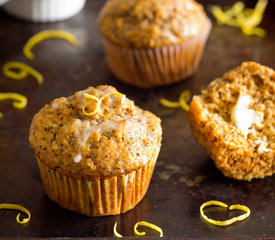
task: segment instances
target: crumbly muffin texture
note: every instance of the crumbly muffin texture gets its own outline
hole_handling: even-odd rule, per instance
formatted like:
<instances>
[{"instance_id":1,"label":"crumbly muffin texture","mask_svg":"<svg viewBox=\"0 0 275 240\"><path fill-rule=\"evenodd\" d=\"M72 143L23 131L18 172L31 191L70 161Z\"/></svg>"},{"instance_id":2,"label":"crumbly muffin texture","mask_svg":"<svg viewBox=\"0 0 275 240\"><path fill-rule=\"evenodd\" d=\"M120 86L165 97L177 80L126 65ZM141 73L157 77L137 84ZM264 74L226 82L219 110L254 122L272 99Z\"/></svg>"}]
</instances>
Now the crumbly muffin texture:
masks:
<instances>
[{"instance_id":1,"label":"crumbly muffin texture","mask_svg":"<svg viewBox=\"0 0 275 240\"><path fill-rule=\"evenodd\" d=\"M222 171L225 176L241 180L250 180L253 178L261 178L271 175L275 172L275 74L273 69L253 62L244 62L238 67L224 74L224 76L213 81L209 85L206 90L203 90L201 95L193 97L190 107L189 116L189 121L194 135L202 146L206 148L207 152L214 161L218 169ZM232 116L233 112L241 98L245 98L249 100L246 107L247 112L253 113L253 119L246 119L249 115L238 116L242 122L251 121L246 132L232 120Z\"/></svg>"},{"instance_id":2,"label":"crumbly muffin texture","mask_svg":"<svg viewBox=\"0 0 275 240\"><path fill-rule=\"evenodd\" d=\"M101 34L115 44L128 47L140 47L144 48L151 47L159 47L173 44L177 44L189 39L194 36L199 35L207 26L207 18L201 5L192 0L109 0L101 12L99 20Z\"/></svg>"},{"instance_id":3,"label":"crumbly muffin texture","mask_svg":"<svg viewBox=\"0 0 275 240\"><path fill-rule=\"evenodd\" d=\"M74 95L67 98L63 97L57 99L46 105L35 115L30 128L30 135L29 140L37 158L50 168L55 170L66 176L84 179L124 174L134 169L137 169L143 166L152 159L156 159L159 152L162 132L159 118L147 111L145 111L134 105L134 102L126 98L123 103L121 96L113 94L105 95L109 93L118 93L115 88L108 86L100 86L96 88L90 87L85 90L77 92ZM87 104L84 108L86 112L91 112L95 109L96 101L83 96L84 92L102 99L100 105L100 110L90 116L85 115L83 111L83 106Z\"/></svg>"}]
</instances>

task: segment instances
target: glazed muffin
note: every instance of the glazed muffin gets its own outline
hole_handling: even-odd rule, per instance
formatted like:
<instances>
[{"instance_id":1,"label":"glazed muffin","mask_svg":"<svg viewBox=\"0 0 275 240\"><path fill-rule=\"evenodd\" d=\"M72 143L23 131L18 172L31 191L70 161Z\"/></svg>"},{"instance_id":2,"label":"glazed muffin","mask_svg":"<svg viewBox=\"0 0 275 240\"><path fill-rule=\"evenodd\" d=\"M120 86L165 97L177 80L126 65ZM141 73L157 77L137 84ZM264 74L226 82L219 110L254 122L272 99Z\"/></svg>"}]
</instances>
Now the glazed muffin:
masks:
<instances>
[{"instance_id":1,"label":"glazed muffin","mask_svg":"<svg viewBox=\"0 0 275 240\"><path fill-rule=\"evenodd\" d=\"M170 84L181 80L191 75L197 70L211 27L211 22L207 17L201 5L192 0L109 0L102 9L99 18L99 26L109 66L114 75L123 82L140 87L146 88L151 87Z\"/></svg>"},{"instance_id":2,"label":"glazed muffin","mask_svg":"<svg viewBox=\"0 0 275 240\"><path fill-rule=\"evenodd\" d=\"M76 92L73 96L59 98L44 106L34 117L30 129L29 141L39 164L42 182L46 193L51 199L62 207L89 216L113 215L125 212L133 208L144 196L148 188L161 145L162 132L160 119L151 113L141 109L111 86L100 86L96 88L90 87L85 90Z\"/></svg>"},{"instance_id":3,"label":"glazed muffin","mask_svg":"<svg viewBox=\"0 0 275 240\"><path fill-rule=\"evenodd\" d=\"M225 176L241 180L250 180L254 178L261 178L272 175L275 171L275 74L273 69L253 62L244 62L238 67L224 74L224 76L213 81L209 85L206 90L203 90L201 95L193 97L190 107L189 114L189 121L194 135L200 144L205 148L217 167Z\"/></svg>"}]
</instances>

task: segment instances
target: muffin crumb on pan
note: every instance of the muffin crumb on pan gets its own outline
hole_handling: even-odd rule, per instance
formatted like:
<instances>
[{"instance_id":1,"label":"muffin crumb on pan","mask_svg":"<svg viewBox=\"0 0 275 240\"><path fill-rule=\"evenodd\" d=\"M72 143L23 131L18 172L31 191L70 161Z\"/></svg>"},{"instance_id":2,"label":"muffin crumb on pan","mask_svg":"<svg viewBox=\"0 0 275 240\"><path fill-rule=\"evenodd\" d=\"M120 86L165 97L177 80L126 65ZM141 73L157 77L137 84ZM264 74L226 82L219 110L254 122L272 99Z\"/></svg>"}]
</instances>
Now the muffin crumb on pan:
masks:
<instances>
[{"instance_id":1,"label":"muffin crumb on pan","mask_svg":"<svg viewBox=\"0 0 275 240\"><path fill-rule=\"evenodd\" d=\"M64 208L69 209L90 216L115 215L132 209L144 196L148 188L161 145L162 130L159 118L147 111L141 109L111 86L99 86L96 88L90 87L67 98L63 97L54 100L49 104L45 105L34 117L30 129L29 139L40 168L41 177L45 191L50 198Z\"/></svg>"},{"instance_id":2,"label":"muffin crumb on pan","mask_svg":"<svg viewBox=\"0 0 275 240\"><path fill-rule=\"evenodd\" d=\"M219 78L211 82L205 90L198 96L194 96L190 105L189 120L193 134L200 144L205 148L217 167L225 176L241 180L250 180L254 178L261 178L272 175L275 171L275 74L273 69L254 62L245 62L236 68L224 74L222 78Z\"/></svg>"}]
</instances>

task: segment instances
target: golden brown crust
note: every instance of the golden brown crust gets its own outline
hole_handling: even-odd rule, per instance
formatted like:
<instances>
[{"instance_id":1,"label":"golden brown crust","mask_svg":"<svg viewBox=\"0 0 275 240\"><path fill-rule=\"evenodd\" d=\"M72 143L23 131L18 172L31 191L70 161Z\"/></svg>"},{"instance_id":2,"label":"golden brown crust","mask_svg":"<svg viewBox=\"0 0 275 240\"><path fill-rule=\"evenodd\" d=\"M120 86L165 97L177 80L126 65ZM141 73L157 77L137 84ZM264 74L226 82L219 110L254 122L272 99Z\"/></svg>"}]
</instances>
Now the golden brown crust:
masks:
<instances>
[{"instance_id":1,"label":"golden brown crust","mask_svg":"<svg viewBox=\"0 0 275 240\"><path fill-rule=\"evenodd\" d=\"M275 172L275 74L273 70L269 68L253 62L244 62L242 65L228 72L221 78L219 78L210 83L207 89L203 91L201 95L193 97L190 107L189 116L189 121L194 135L201 145L206 148L207 152L214 161L218 169L222 171L225 176L241 180L250 180L253 178L261 178L271 175ZM241 131L231 120L232 109L240 96L249 96L251 100L249 108L253 110L257 119L251 126L247 138ZM267 151L260 151L259 141L266 144Z\"/></svg>"},{"instance_id":2,"label":"golden brown crust","mask_svg":"<svg viewBox=\"0 0 275 240\"><path fill-rule=\"evenodd\" d=\"M82 108L84 104L89 103L88 108L90 107L92 112L94 102L84 97L82 93L88 93L99 98L110 92L117 92L115 88L108 86L100 86L96 88L90 87L85 90L77 92L72 97L55 99L50 105L46 105L35 115L30 128L30 143L37 158L47 166L66 176L75 178L88 179L124 174L145 165L150 159L155 159L159 152L162 132L159 118L154 115L135 106L133 102L128 99L122 104L121 98L115 95L111 95L103 99L101 106L103 116L98 113L91 116L87 116L83 113Z\"/></svg>"},{"instance_id":3,"label":"golden brown crust","mask_svg":"<svg viewBox=\"0 0 275 240\"><path fill-rule=\"evenodd\" d=\"M207 17L204 12L202 6L193 0L109 0L102 10L100 15L99 22L100 30L103 36L112 42L120 46L144 48L160 47L169 45L173 45L181 43L195 36L200 35L207 26Z\"/></svg>"}]
</instances>

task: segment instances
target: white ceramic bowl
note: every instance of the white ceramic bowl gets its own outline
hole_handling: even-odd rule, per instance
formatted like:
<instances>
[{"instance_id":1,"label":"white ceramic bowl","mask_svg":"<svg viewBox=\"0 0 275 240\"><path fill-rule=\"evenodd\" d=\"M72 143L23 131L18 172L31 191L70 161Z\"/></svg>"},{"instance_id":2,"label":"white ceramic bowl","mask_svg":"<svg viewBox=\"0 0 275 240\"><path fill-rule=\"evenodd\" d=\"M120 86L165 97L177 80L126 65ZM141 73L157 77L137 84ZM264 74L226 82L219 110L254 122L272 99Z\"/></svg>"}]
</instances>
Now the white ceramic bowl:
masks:
<instances>
[{"instance_id":1,"label":"white ceramic bowl","mask_svg":"<svg viewBox=\"0 0 275 240\"><path fill-rule=\"evenodd\" d=\"M86 0L9 0L4 6L3 4L3 9L8 13L16 17L35 22L51 22L63 20L67 19L74 16L82 10L85 4Z\"/></svg>"},{"instance_id":2,"label":"white ceramic bowl","mask_svg":"<svg viewBox=\"0 0 275 240\"><path fill-rule=\"evenodd\" d=\"M0 0L0 6L4 4L8 1L10 0Z\"/></svg>"}]
</instances>

